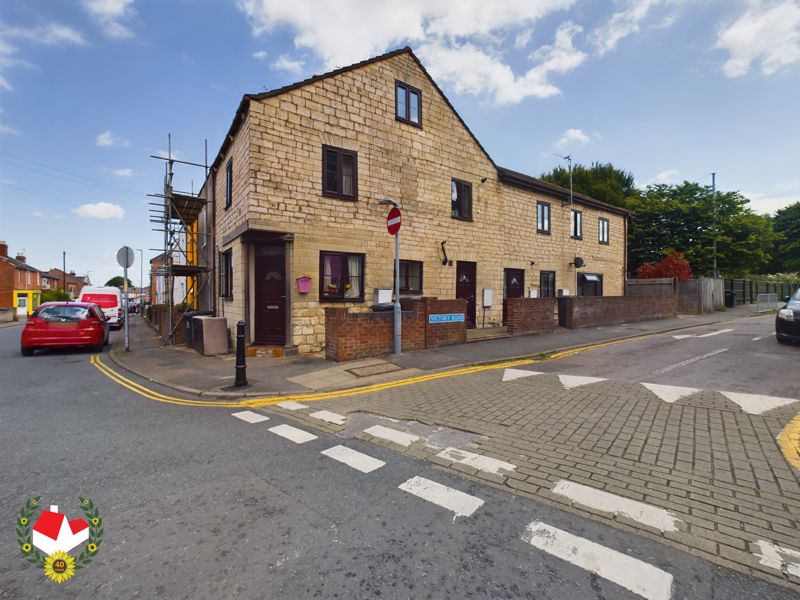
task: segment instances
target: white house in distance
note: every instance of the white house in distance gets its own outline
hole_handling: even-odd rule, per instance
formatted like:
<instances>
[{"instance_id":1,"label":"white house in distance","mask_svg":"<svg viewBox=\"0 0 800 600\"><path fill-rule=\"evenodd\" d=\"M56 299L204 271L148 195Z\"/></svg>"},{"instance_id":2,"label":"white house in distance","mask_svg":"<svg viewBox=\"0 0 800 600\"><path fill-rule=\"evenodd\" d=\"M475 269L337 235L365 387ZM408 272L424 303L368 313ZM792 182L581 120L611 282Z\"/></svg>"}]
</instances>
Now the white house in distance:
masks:
<instances>
[{"instance_id":1,"label":"white house in distance","mask_svg":"<svg viewBox=\"0 0 800 600\"><path fill-rule=\"evenodd\" d=\"M87 540L89 535L89 525L82 519L67 520L65 515L58 512L58 506L52 504L49 511L43 511L32 528L32 544L46 555L50 555L59 550L66 552Z\"/></svg>"}]
</instances>

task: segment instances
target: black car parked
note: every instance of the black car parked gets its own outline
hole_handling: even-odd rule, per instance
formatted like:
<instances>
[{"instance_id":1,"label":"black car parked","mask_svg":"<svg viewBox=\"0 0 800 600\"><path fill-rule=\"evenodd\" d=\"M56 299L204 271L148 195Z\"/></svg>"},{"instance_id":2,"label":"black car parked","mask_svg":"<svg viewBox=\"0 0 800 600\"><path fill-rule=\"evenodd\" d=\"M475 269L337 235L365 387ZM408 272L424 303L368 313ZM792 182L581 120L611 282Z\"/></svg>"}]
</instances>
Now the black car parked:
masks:
<instances>
[{"instance_id":1,"label":"black car parked","mask_svg":"<svg viewBox=\"0 0 800 600\"><path fill-rule=\"evenodd\" d=\"M800 288L791 296L786 298L786 303L784 307L780 309L776 317L776 340L781 343L791 342L800 342Z\"/></svg>"}]
</instances>

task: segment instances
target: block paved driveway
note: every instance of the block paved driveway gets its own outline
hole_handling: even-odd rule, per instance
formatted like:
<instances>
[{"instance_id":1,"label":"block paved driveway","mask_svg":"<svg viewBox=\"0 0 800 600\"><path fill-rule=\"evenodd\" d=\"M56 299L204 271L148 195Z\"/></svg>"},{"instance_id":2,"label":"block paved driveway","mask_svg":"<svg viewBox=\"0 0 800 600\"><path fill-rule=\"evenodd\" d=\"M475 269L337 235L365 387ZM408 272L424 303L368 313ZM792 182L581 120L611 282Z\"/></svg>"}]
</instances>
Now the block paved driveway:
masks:
<instances>
[{"instance_id":1,"label":"block paved driveway","mask_svg":"<svg viewBox=\"0 0 800 600\"><path fill-rule=\"evenodd\" d=\"M510 463L516 468L490 473L465 460L455 460L420 440L408 446L388 445L479 480L558 505L594 519L664 541L730 567L795 586L800 582L800 472L786 461L775 439L800 410L800 381L797 376L800 347L779 345L774 338L774 316L752 318L614 345L547 362L438 380L376 393L314 403L343 414L364 412L401 420L389 427L411 431L417 422L476 433L466 450ZM653 519L634 518L653 509L666 511L675 526L664 532ZM632 510L623 508L626 500L645 505ZM361 433L358 437L388 443Z\"/></svg>"},{"instance_id":2,"label":"block paved driveway","mask_svg":"<svg viewBox=\"0 0 800 600\"><path fill-rule=\"evenodd\" d=\"M149 401L100 375L83 352L53 352L22 359L18 353L16 331L3 330L0 339L0 413L0 598L308 598L605 598L612 600L687 598L789 599L795 592L715 565L655 541L443 470L439 467L353 437L355 421L319 407L286 406L269 412L171 405ZM73 518L79 494L93 499L103 515L105 538L95 562L60 586L21 559L15 537L16 514L26 499L38 494ZM465 434L441 430L438 439L467 446ZM495 469L495 462L478 462L481 469ZM367 427L380 438L386 430ZM314 427L302 426L298 421L314 421Z\"/></svg>"}]
</instances>

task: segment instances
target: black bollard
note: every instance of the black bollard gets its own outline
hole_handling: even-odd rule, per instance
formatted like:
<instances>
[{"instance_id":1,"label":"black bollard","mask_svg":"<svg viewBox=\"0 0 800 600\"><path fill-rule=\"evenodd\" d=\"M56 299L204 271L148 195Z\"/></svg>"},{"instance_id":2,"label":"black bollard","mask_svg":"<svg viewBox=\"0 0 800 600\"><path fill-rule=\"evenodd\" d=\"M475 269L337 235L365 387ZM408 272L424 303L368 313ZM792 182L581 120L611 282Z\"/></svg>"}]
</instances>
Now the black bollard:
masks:
<instances>
[{"instance_id":1,"label":"black bollard","mask_svg":"<svg viewBox=\"0 0 800 600\"><path fill-rule=\"evenodd\" d=\"M237 324L236 345L235 379L234 386L237 387L242 387L247 385L245 351L245 335L244 331L245 323L241 319Z\"/></svg>"}]
</instances>

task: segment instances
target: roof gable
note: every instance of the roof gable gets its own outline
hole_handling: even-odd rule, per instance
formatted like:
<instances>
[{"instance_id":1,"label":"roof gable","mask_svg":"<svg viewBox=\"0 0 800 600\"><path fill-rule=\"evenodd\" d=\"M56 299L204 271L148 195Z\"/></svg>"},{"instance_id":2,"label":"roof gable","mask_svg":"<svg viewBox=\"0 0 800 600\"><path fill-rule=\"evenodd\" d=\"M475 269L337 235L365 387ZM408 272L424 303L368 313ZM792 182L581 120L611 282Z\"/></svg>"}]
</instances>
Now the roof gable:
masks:
<instances>
[{"instance_id":1,"label":"roof gable","mask_svg":"<svg viewBox=\"0 0 800 600\"><path fill-rule=\"evenodd\" d=\"M54 540L57 540L61 527L65 515L49 511L43 511L36 522L32 529L37 532L45 536Z\"/></svg>"}]
</instances>

